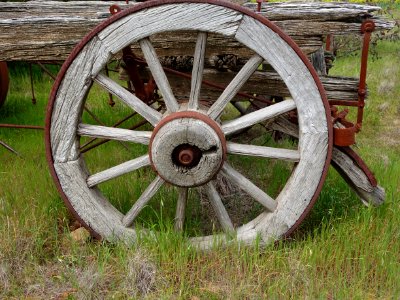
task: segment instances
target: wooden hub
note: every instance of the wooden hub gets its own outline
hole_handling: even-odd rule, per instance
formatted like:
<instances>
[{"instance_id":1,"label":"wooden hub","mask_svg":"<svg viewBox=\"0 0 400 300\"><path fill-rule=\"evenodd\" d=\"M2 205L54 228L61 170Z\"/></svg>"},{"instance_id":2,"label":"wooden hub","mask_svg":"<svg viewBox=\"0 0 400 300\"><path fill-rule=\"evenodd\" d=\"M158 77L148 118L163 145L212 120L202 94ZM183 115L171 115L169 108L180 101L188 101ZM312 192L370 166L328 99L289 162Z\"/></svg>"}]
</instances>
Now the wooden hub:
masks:
<instances>
[{"instance_id":1,"label":"wooden hub","mask_svg":"<svg viewBox=\"0 0 400 300\"><path fill-rule=\"evenodd\" d=\"M152 136L149 149L152 166L163 179L172 184L183 187L190 187L202 185L212 179L220 169L225 158L225 140L224 136L216 123L205 115L195 112L179 112L171 115L164 119L155 129Z\"/></svg>"}]
</instances>

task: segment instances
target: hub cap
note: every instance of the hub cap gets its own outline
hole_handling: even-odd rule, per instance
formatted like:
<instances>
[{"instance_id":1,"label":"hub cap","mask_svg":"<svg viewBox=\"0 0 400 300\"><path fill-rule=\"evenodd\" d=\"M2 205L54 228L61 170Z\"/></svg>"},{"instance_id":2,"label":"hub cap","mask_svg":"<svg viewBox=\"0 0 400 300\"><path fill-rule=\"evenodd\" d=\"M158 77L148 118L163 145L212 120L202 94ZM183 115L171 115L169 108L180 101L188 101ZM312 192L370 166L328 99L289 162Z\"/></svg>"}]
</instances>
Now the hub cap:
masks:
<instances>
[{"instance_id":1,"label":"hub cap","mask_svg":"<svg viewBox=\"0 0 400 300\"><path fill-rule=\"evenodd\" d=\"M163 179L176 186L187 187L199 186L211 180L216 174L220 168L224 160L225 154L225 141L224 136L216 122L202 114L194 112L182 112L175 113L164 119L154 130L150 145L150 152L151 162L153 167Z\"/></svg>"}]
</instances>

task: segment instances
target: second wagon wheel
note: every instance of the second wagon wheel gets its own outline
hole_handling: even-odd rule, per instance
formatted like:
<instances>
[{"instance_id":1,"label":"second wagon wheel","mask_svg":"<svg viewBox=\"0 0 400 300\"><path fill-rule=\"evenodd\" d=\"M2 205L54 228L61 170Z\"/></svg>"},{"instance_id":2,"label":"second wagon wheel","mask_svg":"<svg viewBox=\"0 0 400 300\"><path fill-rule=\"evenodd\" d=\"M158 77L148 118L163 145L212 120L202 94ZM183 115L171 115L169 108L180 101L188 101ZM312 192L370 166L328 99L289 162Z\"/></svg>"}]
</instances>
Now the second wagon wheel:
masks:
<instances>
[{"instance_id":1,"label":"second wagon wheel","mask_svg":"<svg viewBox=\"0 0 400 300\"><path fill-rule=\"evenodd\" d=\"M201 229L190 230L190 242L204 248L210 247L217 236L223 243L234 236L240 241L250 243L259 236L263 244L291 233L306 215L319 194L329 165L331 149L331 128L327 121L328 107L320 81L304 55L291 39L269 21L241 7L222 1L176 1L152 1L136 5L112 17L89 34L75 49L62 68L52 92L47 114L47 154L53 177L67 205L93 234L109 240L117 239L134 240L142 226L152 227L144 221L143 211L156 202L155 206L164 209L156 215L161 219L172 204L177 228L181 230L186 211L186 219L202 209L186 206L188 196L193 204L208 198L212 213L220 225L198 236ZM210 34L217 34L226 38L235 39L254 53L226 88L209 108L199 101L207 40ZM195 46L190 95L186 101L177 101L167 77L160 63L152 42L153 35L165 32L191 31L198 35ZM143 102L121 85L117 80L105 76L102 70L113 56L124 48L136 43L145 59L166 107L165 113ZM234 116L228 121L221 115L235 95L264 60L272 66L284 81L292 97L243 116ZM140 115L151 124L146 131L133 130L88 124L82 116L84 106L90 90L95 88L110 92L119 98L127 107ZM296 109L299 125L299 144L293 149L234 142L231 134ZM80 151L81 141L84 137L104 138L134 144L146 145L146 153L139 155L133 151L127 160L101 170ZM239 200L233 208L241 207L243 199L251 199L261 209L239 222L233 221L232 214L216 182L217 177L223 177L238 190ZM247 160L240 165L241 157L259 160L280 161L290 161L293 165L285 182L276 189L276 195L270 196L265 185L272 180L273 165L267 163L260 173L255 171ZM121 156L120 151L108 150L109 159ZM125 187L119 180L126 175ZM95 160L99 164L108 159L102 158Z\"/></svg>"}]
</instances>

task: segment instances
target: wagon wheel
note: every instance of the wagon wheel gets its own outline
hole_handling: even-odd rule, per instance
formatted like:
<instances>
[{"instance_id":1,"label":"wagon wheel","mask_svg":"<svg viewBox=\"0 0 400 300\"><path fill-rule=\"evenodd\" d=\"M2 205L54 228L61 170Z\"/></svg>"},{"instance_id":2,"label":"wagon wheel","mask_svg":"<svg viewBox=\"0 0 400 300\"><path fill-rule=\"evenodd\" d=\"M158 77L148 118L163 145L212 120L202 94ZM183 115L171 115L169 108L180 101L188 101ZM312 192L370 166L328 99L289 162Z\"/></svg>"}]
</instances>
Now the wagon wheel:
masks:
<instances>
[{"instance_id":1,"label":"wagon wheel","mask_svg":"<svg viewBox=\"0 0 400 300\"><path fill-rule=\"evenodd\" d=\"M95 235L110 240L117 239L134 240L139 232L135 226L139 214L162 186L175 187L177 191L176 228L182 228L188 191L201 186L208 198L222 229L230 234L219 233L209 236L191 238L190 242L205 248L209 247L217 236L223 242L234 235L240 241L251 242L259 235L262 243L290 234L307 214L320 192L330 160L331 148L331 127L327 122L327 104L321 84L315 72L297 46L278 28L267 20L241 7L225 2L209 0L187 1L172 0L168 1L152 1L136 5L114 16L91 32L75 49L62 68L52 92L48 108L46 132L46 148L52 174L65 202L83 224ZM199 104L203 67L207 37L210 32L234 38L256 53L250 59L211 107L206 109ZM198 33L194 54L190 97L186 104L178 104L156 54L149 37L166 30L171 31L192 30ZM139 45L167 107L167 112L162 114L144 103L101 72L112 55L136 41ZM285 82L293 98L275 104L227 122L221 122L219 117L230 101L264 59L271 64ZM86 96L94 82L105 90L117 96L128 106L137 112L155 128L151 131L137 131L84 124L81 116ZM227 139L232 133L282 114L297 108L300 141L297 149L291 150L233 143ZM82 136L106 138L148 145L148 153L92 175L87 169L85 158L79 151L79 141ZM231 155L294 161L296 165L288 180L274 199L267 194L254 179L248 178L226 159ZM135 172L146 166L150 166L156 177L131 204L131 208L123 212L111 201L103 195L99 187L104 181L113 180L123 174ZM227 178L263 207L263 212L245 224L233 224L213 180L218 175Z\"/></svg>"},{"instance_id":2,"label":"wagon wheel","mask_svg":"<svg viewBox=\"0 0 400 300\"><path fill-rule=\"evenodd\" d=\"M8 70L6 62L4 62L0 61L0 107L3 105L6 99L8 91L9 85L9 81Z\"/></svg>"}]
</instances>

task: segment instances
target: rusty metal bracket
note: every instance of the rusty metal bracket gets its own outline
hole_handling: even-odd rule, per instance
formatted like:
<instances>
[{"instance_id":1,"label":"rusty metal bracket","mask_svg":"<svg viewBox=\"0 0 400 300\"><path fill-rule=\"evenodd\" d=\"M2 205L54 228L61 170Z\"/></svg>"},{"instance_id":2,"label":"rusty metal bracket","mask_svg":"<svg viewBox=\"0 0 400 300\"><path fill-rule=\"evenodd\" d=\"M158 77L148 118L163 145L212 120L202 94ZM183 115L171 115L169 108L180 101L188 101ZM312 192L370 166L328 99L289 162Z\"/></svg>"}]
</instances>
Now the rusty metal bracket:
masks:
<instances>
[{"instance_id":1,"label":"rusty metal bracket","mask_svg":"<svg viewBox=\"0 0 400 300\"><path fill-rule=\"evenodd\" d=\"M125 64L125 69L128 75L129 79L133 86L135 90L135 95L144 102L148 103L155 100L157 87L155 82L152 77L145 83L141 77L139 73L139 69L141 65L138 61L138 57L134 54L129 45L122 50L123 54L122 59Z\"/></svg>"},{"instance_id":2,"label":"rusty metal bracket","mask_svg":"<svg viewBox=\"0 0 400 300\"><path fill-rule=\"evenodd\" d=\"M338 127L334 127L334 144L337 146L349 146L355 144L355 134L361 130L363 119L363 115L365 104L365 100L367 92L366 87L367 66L368 60L369 48L371 37L371 35L375 28L375 23L369 19L363 22L361 26L361 32L363 35L363 42L361 56L360 71L358 93L358 97L357 101L330 101L333 120L333 123L338 122L343 126ZM342 105L354 107L357 107L357 119L355 124L345 119L348 112L347 109L339 113L337 109L334 105ZM331 37L327 36L327 43L326 47L330 47Z\"/></svg>"},{"instance_id":3,"label":"rusty metal bracket","mask_svg":"<svg viewBox=\"0 0 400 300\"><path fill-rule=\"evenodd\" d=\"M334 139L333 141L335 146L349 146L355 144L355 140L356 128L354 124L346 119L346 117L349 111L348 109L344 109L344 110L339 112L336 106L331 106L331 111L333 119L332 122L334 125L333 131L334 133Z\"/></svg>"}]
</instances>

